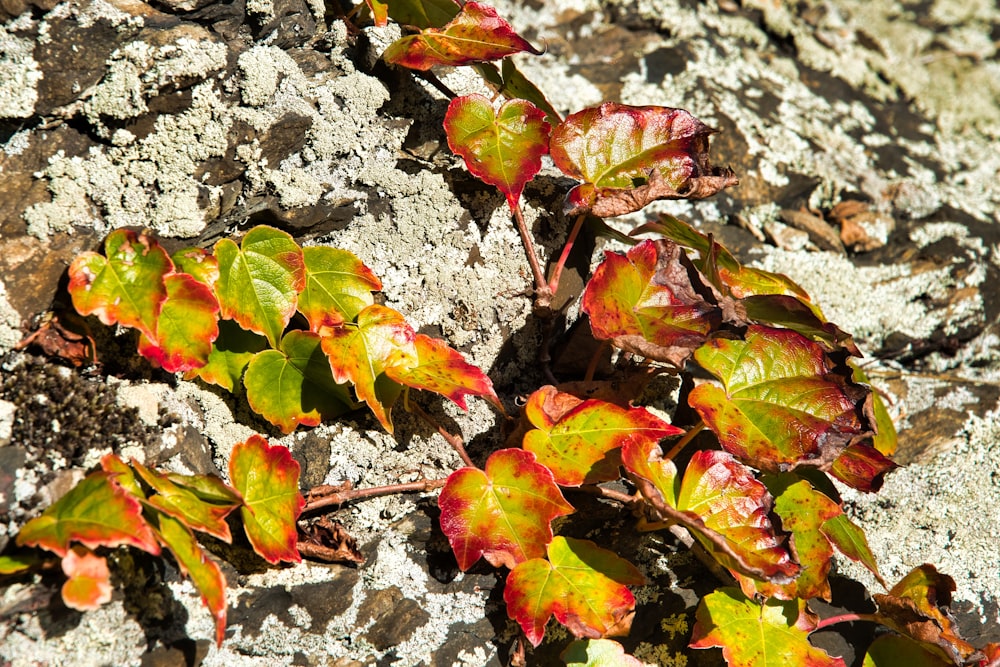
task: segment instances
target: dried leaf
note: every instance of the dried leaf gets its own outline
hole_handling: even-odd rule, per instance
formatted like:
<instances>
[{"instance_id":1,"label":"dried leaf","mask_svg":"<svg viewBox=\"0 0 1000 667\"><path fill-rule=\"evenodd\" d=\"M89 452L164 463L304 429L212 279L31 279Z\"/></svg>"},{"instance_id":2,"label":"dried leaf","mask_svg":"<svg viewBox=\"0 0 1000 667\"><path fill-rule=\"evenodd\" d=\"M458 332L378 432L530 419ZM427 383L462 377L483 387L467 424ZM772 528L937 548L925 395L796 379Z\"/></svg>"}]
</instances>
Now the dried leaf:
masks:
<instances>
[{"instance_id":1,"label":"dried leaf","mask_svg":"<svg viewBox=\"0 0 1000 667\"><path fill-rule=\"evenodd\" d=\"M335 522L324 516L317 521L310 524L303 529L298 544L299 551L304 557L324 562L337 563L350 563L361 564L365 562L365 558L359 550L356 541L339 522Z\"/></svg>"}]
</instances>

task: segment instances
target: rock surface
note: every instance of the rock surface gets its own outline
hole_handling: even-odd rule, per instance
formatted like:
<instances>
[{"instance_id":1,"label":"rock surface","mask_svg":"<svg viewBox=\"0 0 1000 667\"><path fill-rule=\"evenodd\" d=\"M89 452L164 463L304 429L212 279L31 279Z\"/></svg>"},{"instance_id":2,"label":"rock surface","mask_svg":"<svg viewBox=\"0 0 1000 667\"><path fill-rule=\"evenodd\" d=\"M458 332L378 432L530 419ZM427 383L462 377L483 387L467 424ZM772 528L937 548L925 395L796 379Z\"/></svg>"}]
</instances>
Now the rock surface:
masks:
<instances>
[{"instance_id":1,"label":"rock surface","mask_svg":"<svg viewBox=\"0 0 1000 667\"><path fill-rule=\"evenodd\" d=\"M448 100L422 79L386 68L377 58L399 28L353 30L321 3L293 0L235 2L91 0L63 3L1 0L0 10L0 462L0 550L28 517L57 497L108 450L183 472L225 471L231 446L258 431L289 447L303 467L303 485L349 482L358 487L444 476L461 464L450 448L424 424L399 414L394 438L366 414L282 437L230 395L152 370L133 357L128 336L99 335L103 370L87 375L12 349L50 309L65 316L64 272L70 259L119 226L148 227L169 243L205 245L261 222L287 229L302 243L324 243L352 250L383 279L385 300L421 329L442 337L490 374L511 414L517 397L544 383L534 360L542 336L524 293L530 276L502 195L472 179L449 153L440 126ZM734 167L742 185L706 201L662 203L613 223L625 230L660 211L679 215L713 232L749 262L788 274L811 293L832 320L854 333L901 429L901 463L877 496L847 495L851 512L867 531L885 577L893 581L917 564L931 562L956 579L955 608L974 643L999 639L1000 560L993 512L1000 499L1000 444L995 423L1000 395L1000 232L1000 68L996 54L1000 12L990 0L808 0L793 4L761 0L558 0L543 2L493 2L527 39L548 49L518 64L563 113L606 100L683 107L721 132L713 138L714 163ZM394 496L360 503L334 515L360 542L367 562L359 568L305 564L285 569L224 565L232 600L226 642L215 648L211 620L193 588L172 567L138 555L118 555L119 593L102 610L80 614L60 605L56 577L13 583L0 592L0 661L18 665L506 665L514 632L501 607L499 580L488 568L458 573L435 521L433 497ZM684 651L706 576L683 549L657 534L641 536L595 502L592 525L574 529L610 533L654 583L637 591L641 607L627 647L653 665L713 664L717 655ZM566 231L559 204L567 182L549 167L526 190L526 215L545 254L559 251ZM467 414L439 404L428 409L463 436L478 460L501 444L500 416L479 400ZM556 632L529 660L550 665L566 639ZM460 69L440 76L458 93L478 90L475 79ZM875 588L865 572L845 562L840 571Z\"/></svg>"}]
</instances>

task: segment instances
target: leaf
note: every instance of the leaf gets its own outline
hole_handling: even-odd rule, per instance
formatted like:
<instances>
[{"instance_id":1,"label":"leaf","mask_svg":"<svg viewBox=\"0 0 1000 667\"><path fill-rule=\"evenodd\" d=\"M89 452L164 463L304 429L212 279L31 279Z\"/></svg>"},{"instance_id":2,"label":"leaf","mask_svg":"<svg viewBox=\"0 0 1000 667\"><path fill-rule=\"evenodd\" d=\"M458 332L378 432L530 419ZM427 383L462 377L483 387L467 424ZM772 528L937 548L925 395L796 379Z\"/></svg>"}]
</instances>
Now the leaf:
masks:
<instances>
[{"instance_id":1,"label":"leaf","mask_svg":"<svg viewBox=\"0 0 1000 667\"><path fill-rule=\"evenodd\" d=\"M410 25L419 29L430 28L439 28L445 25L459 13L460 7L454 0L387 0L389 15L394 21L403 25Z\"/></svg>"},{"instance_id":2,"label":"leaf","mask_svg":"<svg viewBox=\"0 0 1000 667\"><path fill-rule=\"evenodd\" d=\"M182 573L188 576L200 593L203 602L209 610L215 623L217 645L221 646L225 633L227 608L225 596L226 582L220 568L197 543L192 533L181 521L165 514L157 513L158 523L157 534L163 545L167 547L174 556Z\"/></svg>"},{"instance_id":3,"label":"leaf","mask_svg":"<svg viewBox=\"0 0 1000 667\"><path fill-rule=\"evenodd\" d=\"M249 407L286 433L290 433L299 425L316 426L323 420L338 416L350 410L352 403L345 385L335 382L329 363L321 347L321 339L317 334L301 331L290 331L280 342L279 349L262 351L252 358L247 367L244 380Z\"/></svg>"},{"instance_id":4,"label":"leaf","mask_svg":"<svg viewBox=\"0 0 1000 667\"><path fill-rule=\"evenodd\" d=\"M387 367L392 365L411 366L419 363L415 343L415 333L400 313L382 305L371 305L358 314L356 323L323 331L322 349L328 357L334 380L339 383L350 382L354 384L358 400L365 402L389 433L393 432L390 414L392 405L398 395L398 385L390 381L394 388L378 382Z\"/></svg>"},{"instance_id":5,"label":"leaf","mask_svg":"<svg viewBox=\"0 0 1000 667\"><path fill-rule=\"evenodd\" d=\"M0 555L0 577L5 576L18 574L26 572L41 562L36 555L29 553L14 553Z\"/></svg>"},{"instance_id":6,"label":"leaf","mask_svg":"<svg viewBox=\"0 0 1000 667\"><path fill-rule=\"evenodd\" d=\"M170 256L177 272L187 274L209 287L214 287L219 277L219 268L218 261L215 256L205 249L197 247L191 247L176 251Z\"/></svg>"},{"instance_id":7,"label":"leaf","mask_svg":"<svg viewBox=\"0 0 1000 667\"><path fill-rule=\"evenodd\" d=\"M414 339L414 344L417 360L414 366L393 365L386 368L385 374L395 382L417 389L435 392L451 400L463 410L467 410L465 395L483 396L501 411L503 407L495 393L490 379L481 369L466 362L462 355L442 341L422 334L417 334Z\"/></svg>"},{"instance_id":8,"label":"leaf","mask_svg":"<svg viewBox=\"0 0 1000 667\"><path fill-rule=\"evenodd\" d=\"M633 656L625 653L624 647L616 641L605 639L589 639L574 641L559 655L567 667L646 667L646 664Z\"/></svg>"},{"instance_id":9,"label":"leaf","mask_svg":"<svg viewBox=\"0 0 1000 667\"><path fill-rule=\"evenodd\" d=\"M594 336L599 339L610 340L619 348L648 358L681 366L695 348L704 342L708 333L719 326L721 317L717 308L696 291L681 260L681 251L677 245L667 241L644 241L623 255L609 251L586 286L582 299L582 310L588 314Z\"/></svg>"},{"instance_id":10,"label":"leaf","mask_svg":"<svg viewBox=\"0 0 1000 667\"><path fill-rule=\"evenodd\" d=\"M417 70L426 70L436 65L454 66L465 65L473 62L495 60L520 52L541 53L514 32L511 26L497 15L493 8L477 2L466 2L459 13L442 28L426 28L418 34L405 36L390 45L382 56L386 62Z\"/></svg>"},{"instance_id":11,"label":"leaf","mask_svg":"<svg viewBox=\"0 0 1000 667\"><path fill-rule=\"evenodd\" d=\"M241 514L247 535L255 551L273 565L281 561L300 562L301 558L296 548L297 536L295 524L306 502L298 490L300 466L292 457L287 447L276 445L272 446L262 437L254 435L244 442L234 446L229 463L229 473L232 485L243 496L244 504L241 508Z\"/></svg>"},{"instance_id":12,"label":"leaf","mask_svg":"<svg viewBox=\"0 0 1000 667\"><path fill-rule=\"evenodd\" d=\"M516 67L512 57L503 58L501 68L497 68L493 63L483 62L473 64L472 68L480 74L486 84L497 93L509 100L519 99L529 101L544 112L546 122L553 128L562 122L562 118L537 86L524 76Z\"/></svg>"},{"instance_id":13,"label":"leaf","mask_svg":"<svg viewBox=\"0 0 1000 667\"><path fill-rule=\"evenodd\" d=\"M219 334L213 344L205 365L199 368L188 371L185 375L185 379L199 378L206 382L220 386L232 392L242 379L244 371L253 357L267 347L267 339L257 334L247 331L231 320L221 320L219 324Z\"/></svg>"},{"instance_id":14,"label":"leaf","mask_svg":"<svg viewBox=\"0 0 1000 667\"><path fill-rule=\"evenodd\" d=\"M642 408L624 408L600 400L592 399L584 401L558 391L554 386L545 386L533 393L525 406L525 415L534 428L525 434L522 448L535 454L539 462L551 470L557 485L572 486L619 479L620 449L625 442L636 441L658 443L661 439L684 432Z\"/></svg>"},{"instance_id":15,"label":"leaf","mask_svg":"<svg viewBox=\"0 0 1000 667\"><path fill-rule=\"evenodd\" d=\"M102 546L113 547L124 545L134 546L156 556L161 552L149 525L142 516L142 510L139 500L127 493L113 478L112 473L97 471L89 475L37 517L26 523L17 536L17 545L39 546L65 558L73 541L92 549Z\"/></svg>"},{"instance_id":16,"label":"leaf","mask_svg":"<svg viewBox=\"0 0 1000 667\"><path fill-rule=\"evenodd\" d=\"M792 331L753 325L747 329L745 340L713 339L694 353L695 358L702 367L721 380L723 387L707 382L696 386L689 395L689 403L718 437L723 448L753 466L770 471L777 471L802 464L821 466L828 465L852 442L865 432L857 415L857 407L847 391L858 392L833 372L833 366L819 345Z\"/></svg>"},{"instance_id":17,"label":"leaf","mask_svg":"<svg viewBox=\"0 0 1000 667\"><path fill-rule=\"evenodd\" d=\"M861 357L861 354L850 334L843 332L840 328L816 315L815 308L798 297L786 295L752 295L743 299L742 304L745 309L747 318L752 321L791 329L809 338L827 343L833 350L840 346L853 356Z\"/></svg>"},{"instance_id":18,"label":"leaf","mask_svg":"<svg viewBox=\"0 0 1000 667\"><path fill-rule=\"evenodd\" d=\"M872 388L871 383L861 367L852 359L849 363L853 370L853 380L869 389L871 397L871 405L869 419L874 425L876 433L873 439L873 447L879 452L887 457L893 456L897 447L897 431L882 396Z\"/></svg>"},{"instance_id":19,"label":"leaf","mask_svg":"<svg viewBox=\"0 0 1000 667\"><path fill-rule=\"evenodd\" d=\"M952 667L953 663L928 650L921 644L907 637L896 635L883 635L875 640L868 648L862 667Z\"/></svg>"},{"instance_id":20,"label":"leaf","mask_svg":"<svg viewBox=\"0 0 1000 667\"><path fill-rule=\"evenodd\" d=\"M106 325L119 324L137 329L149 337L155 337L156 321L161 305L168 295L163 278L173 270L171 260L161 246L147 237L128 230L120 229L110 233L105 242L106 258L94 252L80 253L69 266L69 290L75 309L82 315L94 314Z\"/></svg>"},{"instance_id":21,"label":"leaf","mask_svg":"<svg viewBox=\"0 0 1000 667\"><path fill-rule=\"evenodd\" d=\"M242 499L238 493L214 474L189 475L174 473L166 473L166 478L174 484L193 493L197 498L207 503L219 505L242 505Z\"/></svg>"},{"instance_id":22,"label":"leaf","mask_svg":"<svg viewBox=\"0 0 1000 667\"><path fill-rule=\"evenodd\" d=\"M140 336L138 348L140 354L167 372L183 372L202 367L207 364L215 340L219 336L218 315L220 307L210 288L187 274L171 274L164 279L168 297L162 304L156 323L155 336L151 338L144 333Z\"/></svg>"},{"instance_id":23,"label":"leaf","mask_svg":"<svg viewBox=\"0 0 1000 667\"><path fill-rule=\"evenodd\" d=\"M549 124L544 121L545 113L526 99L507 100L495 113L491 101L483 95L474 94L454 98L449 105L443 122L450 149L464 159L466 166L471 173L488 184L496 186L503 192L512 211L517 208L524 186L541 170L541 157L548 152Z\"/></svg>"},{"instance_id":24,"label":"leaf","mask_svg":"<svg viewBox=\"0 0 1000 667\"><path fill-rule=\"evenodd\" d=\"M298 542L297 548L304 557L325 562L348 563L361 564L365 563L365 558L357 547L357 542L340 523L331 521L328 517L324 516L317 521L309 524L302 531L302 538Z\"/></svg>"},{"instance_id":25,"label":"leaf","mask_svg":"<svg viewBox=\"0 0 1000 667\"><path fill-rule=\"evenodd\" d=\"M190 489L177 485L165 474L156 472L133 460L132 465L139 476L156 492L146 500L153 507L183 522L187 527L213 536L227 543L231 543L231 533L225 519L242 502L234 496L228 502L216 503L206 502Z\"/></svg>"},{"instance_id":26,"label":"leaf","mask_svg":"<svg viewBox=\"0 0 1000 667\"><path fill-rule=\"evenodd\" d=\"M781 601L769 600L762 605L757 604L734 588L727 587L719 589L703 598L696 613L696 622L690 647L695 648L721 647L725 659L730 667L786 667L791 664L800 667L845 667L844 661L838 657L833 657L809 643L808 635L816 628L818 620L807 608L804 600Z\"/></svg>"},{"instance_id":27,"label":"leaf","mask_svg":"<svg viewBox=\"0 0 1000 667\"><path fill-rule=\"evenodd\" d=\"M635 600L627 585L644 585L645 579L637 568L612 552L598 547L591 541L555 536L547 548L548 560L538 557L518 564L509 575L504 590L504 598L509 616L519 623L533 646L538 646L544 635L545 625L552 615L576 637L596 638L627 635L635 612Z\"/></svg>"},{"instance_id":28,"label":"leaf","mask_svg":"<svg viewBox=\"0 0 1000 667\"><path fill-rule=\"evenodd\" d=\"M146 500L146 494L136 478L134 471L119 457L113 453L109 453L102 457L100 463L102 470L111 474L111 478L117 484L124 489L126 493L134 497L139 500Z\"/></svg>"},{"instance_id":29,"label":"leaf","mask_svg":"<svg viewBox=\"0 0 1000 667\"><path fill-rule=\"evenodd\" d=\"M366 3L369 9L372 13L375 25L379 27L383 27L387 25L388 13L388 7L387 3L380 0L365 0Z\"/></svg>"},{"instance_id":30,"label":"leaf","mask_svg":"<svg viewBox=\"0 0 1000 667\"><path fill-rule=\"evenodd\" d=\"M345 250L324 246L311 246L303 249L306 277L305 290L299 295L298 310L308 319L311 331L318 332L322 326L339 326L354 319L361 310L374 303L372 292L382 290L381 283L374 273L353 254Z\"/></svg>"},{"instance_id":31,"label":"leaf","mask_svg":"<svg viewBox=\"0 0 1000 667\"><path fill-rule=\"evenodd\" d=\"M513 569L517 564L533 558L543 557L552 538L551 521L556 517L572 513L575 509L565 501L549 470L537 462L534 454L518 449L502 449L490 455L483 470L466 467L451 474L438 499L441 512L440 522L443 533L447 536L462 571L468 570L481 556L495 567L504 566Z\"/></svg>"},{"instance_id":32,"label":"leaf","mask_svg":"<svg viewBox=\"0 0 1000 667\"><path fill-rule=\"evenodd\" d=\"M298 295L305 287L305 269L302 250L288 233L266 226L256 226L247 233L239 246L229 239L221 239L214 247L220 273L216 288L223 318L235 320L243 328L266 336L272 347L277 347L282 333L296 310Z\"/></svg>"},{"instance_id":33,"label":"leaf","mask_svg":"<svg viewBox=\"0 0 1000 667\"><path fill-rule=\"evenodd\" d=\"M868 570L872 572L880 583L886 588L888 587L878 570L876 559L870 548L863 530L855 524L843 513L828 520L821 526L821 530L835 547L843 554L854 561L862 563Z\"/></svg>"},{"instance_id":34,"label":"leaf","mask_svg":"<svg viewBox=\"0 0 1000 667\"><path fill-rule=\"evenodd\" d=\"M94 611L111 600L112 592L109 569L105 558L97 555L85 547L76 545L70 548L62 560L62 570L68 578L61 588L61 596L67 607L80 611Z\"/></svg>"},{"instance_id":35,"label":"leaf","mask_svg":"<svg viewBox=\"0 0 1000 667\"><path fill-rule=\"evenodd\" d=\"M776 534L768 516L772 506L772 499L765 486L754 478L752 471L724 452L713 450L698 450L692 457L679 484L673 461L663 460L656 444L630 442L623 445L622 456L624 464L642 494L663 519L686 525L717 561L735 572L763 581L788 584L799 570Z\"/></svg>"},{"instance_id":36,"label":"leaf","mask_svg":"<svg viewBox=\"0 0 1000 667\"><path fill-rule=\"evenodd\" d=\"M584 182L571 190L566 199L567 215L589 211L600 217L612 217L638 211L654 200L686 198L698 199L710 196L739 182L731 170L711 167L708 156L709 137L714 131L683 110L652 106L637 107L608 102L570 115L552 132L550 151L556 166L566 174Z\"/></svg>"},{"instance_id":37,"label":"leaf","mask_svg":"<svg viewBox=\"0 0 1000 667\"><path fill-rule=\"evenodd\" d=\"M866 492L877 492L883 484L884 476L899 466L873 447L866 444L852 444L837 457L830 469L830 473L844 483L856 489Z\"/></svg>"}]
</instances>

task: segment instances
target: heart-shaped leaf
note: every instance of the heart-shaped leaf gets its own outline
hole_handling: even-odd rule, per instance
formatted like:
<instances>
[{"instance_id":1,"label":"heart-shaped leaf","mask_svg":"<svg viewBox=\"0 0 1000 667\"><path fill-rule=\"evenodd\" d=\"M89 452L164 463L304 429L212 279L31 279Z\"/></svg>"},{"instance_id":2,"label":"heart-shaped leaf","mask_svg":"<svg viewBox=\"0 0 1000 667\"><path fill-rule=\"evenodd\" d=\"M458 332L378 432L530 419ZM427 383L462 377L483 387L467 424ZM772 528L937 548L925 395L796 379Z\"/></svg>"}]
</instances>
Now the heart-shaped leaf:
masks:
<instances>
[{"instance_id":1,"label":"heart-shaped leaf","mask_svg":"<svg viewBox=\"0 0 1000 667\"><path fill-rule=\"evenodd\" d=\"M221 320L219 324L219 334L213 344L205 365L187 372L184 377L189 380L196 377L231 391L240 383L245 369L256 354L267 347L267 338L244 329L231 320Z\"/></svg>"},{"instance_id":2,"label":"heart-shaped leaf","mask_svg":"<svg viewBox=\"0 0 1000 667\"><path fill-rule=\"evenodd\" d=\"M844 378L837 376L820 346L796 332L753 325L747 329L745 340L713 339L695 352L695 358L702 367L720 379L722 387L708 382L698 385L689 395L689 403L716 434L723 448L755 467L772 471L802 464L822 466L831 464L848 445L865 431L858 417L858 406L848 393L858 394L858 402L863 400L857 386L850 387Z\"/></svg>"},{"instance_id":3,"label":"heart-shaped leaf","mask_svg":"<svg viewBox=\"0 0 1000 667\"><path fill-rule=\"evenodd\" d=\"M635 598L626 586L645 584L645 579L638 569L612 552L598 547L592 541L555 536L547 548L548 559L534 558L518 564L509 575L504 590L504 598L509 616L520 624L531 644L537 646L542 640L546 623L552 615L575 636L593 638L628 635L635 610Z\"/></svg>"},{"instance_id":4,"label":"heart-shaped leaf","mask_svg":"<svg viewBox=\"0 0 1000 667\"><path fill-rule=\"evenodd\" d=\"M389 16L398 23L415 27L419 29L443 27L457 15L461 8L454 0L387 0Z\"/></svg>"},{"instance_id":5,"label":"heart-shaped leaf","mask_svg":"<svg viewBox=\"0 0 1000 667\"><path fill-rule=\"evenodd\" d=\"M282 561L301 562L301 557L296 547L297 539L296 522L305 504L298 487L300 468L299 463L293 459L287 447L276 445L272 446L262 437L253 434L247 441L234 446L229 463L229 474L232 485L242 496L244 504L240 509L247 536L255 551L268 562L274 564Z\"/></svg>"},{"instance_id":6,"label":"heart-shaped leaf","mask_svg":"<svg viewBox=\"0 0 1000 667\"><path fill-rule=\"evenodd\" d=\"M276 347L286 326L295 312L299 293L305 288L305 268L302 250L288 233L263 225L252 228L244 237L239 246L227 238L217 242L214 249L220 273L216 286L216 292L221 308L222 318L235 320L243 328L266 336L272 347Z\"/></svg>"},{"instance_id":7,"label":"heart-shaped leaf","mask_svg":"<svg viewBox=\"0 0 1000 667\"><path fill-rule=\"evenodd\" d=\"M803 667L846 667L843 659L831 656L809 642L808 636L817 626L818 618L807 609L805 601L800 599L784 602L771 599L761 605L748 598L736 589L727 587L717 590L703 598L696 613L696 621L690 646L694 648L721 647L724 657L730 667L785 667L792 665Z\"/></svg>"},{"instance_id":8,"label":"heart-shaped leaf","mask_svg":"<svg viewBox=\"0 0 1000 667\"><path fill-rule=\"evenodd\" d=\"M495 60L520 52L541 53L518 35L507 22L500 18L493 8L477 2L466 2L459 13L442 28L427 28L416 34L402 37L387 48L383 55L384 61L412 69L426 70L436 65L454 66L465 65L473 62Z\"/></svg>"},{"instance_id":9,"label":"heart-shaped leaf","mask_svg":"<svg viewBox=\"0 0 1000 667\"><path fill-rule=\"evenodd\" d=\"M534 454L518 449L503 449L490 454L484 470L466 467L451 474L439 497L438 503L441 510L440 524L456 556L460 569L467 571L481 556L496 567L503 566L513 569L517 564L533 558L544 557L547 546L552 539L551 521L556 517L572 513L574 508L566 502L548 469L536 462Z\"/></svg>"},{"instance_id":10,"label":"heart-shaped leaf","mask_svg":"<svg viewBox=\"0 0 1000 667\"><path fill-rule=\"evenodd\" d=\"M154 364L169 372L189 371L206 365L219 332L218 321L219 305L210 288L187 274L171 274L164 279L168 297L162 304L155 326L155 337L139 336L138 352Z\"/></svg>"},{"instance_id":11,"label":"heart-shaped leaf","mask_svg":"<svg viewBox=\"0 0 1000 667\"><path fill-rule=\"evenodd\" d=\"M64 557L61 564L63 572L68 578L61 588L62 598L67 607L80 611L93 611L111 600L112 592L109 569L105 558L97 555L85 547L74 545Z\"/></svg>"},{"instance_id":12,"label":"heart-shaped leaf","mask_svg":"<svg viewBox=\"0 0 1000 667\"><path fill-rule=\"evenodd\" d=\"M291 433L298 425L315 426L325 419L336 417L350 410L352 403L346 385L337 383L332 375L329 363L321 347L321 338L316 334L303 331L291 331L282 338L278 350L266 350L255 355L247 366L244 382L250 407L285 433Z\"/></svg>"},{"instance_id":13,"label":"heart-shaped leaf","mask_svg":"<svg viewBox=\"0 0 1000 667\"><path fill-rule=\"evenodd\" d=\"M739 182L730 170L713 168L708 161L709 137L714 131L684 110L651 106L637 107L608 102L571 115L553 131L549 147L553 161L564 173L583 182L567 194L567 213L574 214L588 211L599 217L612 217L637 211L658 199L704 198Z\"/></svg>"},{"instance_id":14,"label":"heart-shaped leaf","mask_svg":"<svg viewBox=\"0 0 1000 667\"><path fill-rule=\"evenodd\" d=\"M548 151L549 124L544 121L545 113L529 101L521 99L507 100L495 113L491 100L481 95L476 94L453 98L445 115L444 125L449 146L453 152L461 156L470 172L488 184L496 186L504 193L511 209L516 209L525 184L537 174L541 167L541 159Z\"/></svg>"},{"instance_id":15,"label":"heart-shaped leaf","mask_svg":"<svg viewBox=\"0 0 1000 667\"><path fill-rule=\"evenodd\" d=\"M181 521L191 529L209 534L227 543L231 543L231 533L225 519L240 503L239 498L232 498L229 502L217 503L206 502L190 489L177 485L165 474L156 472L133 460L132 465L139 476L156 492L146 500L152 507Z\"/></svg>"},{"instance_id":16,"label":"heart-shaped leaf","mask_svg":"<svg viewBox=\"0 0 1000 667\"><path fill-rule=\"evenodd\" d=\"M599 339L610 340L619 348L656 360L681 366L695 348L704 342L708 333L720 325L721 315L718 308L707 301L692 285L689 272L682 262L680 248L672 242L646 240L630 249L626 255L608 251L587 285L582 298L582 309L588 314L594 336Z\"/></svg>"},{"instance_id":17,"label":"heart-shaped leaf","mask_svg":"<svg viewBox=\"0 0 1000 667\"><path fill-rule=\"evenodd\" d=\"M539 462L550 469L557 483L564 486L575 486L619 479L620 449L624 443L631 441L646 441L654 444L667 437L684 432L669 424L643 408L623 408L601 400L591 399L585 401L558 391L554 386L545 386L533 393L525 406L525 415L534 428L524 435L523 448L534 453Z\"/></svg>"},{"instance_id":18,"label":"heart-shaped leaf","mask_svg":"<svg viewBox=\"0 0 1000 667\"><path fill-rule=\"evenodd\" d=\"M191 247L176 251L171 256L176 272L185 273L213 289L219 277L219 270L218 261L214 255L205 249L197 247Z\"/></svg>"},{"instance_id":19,"label":"heart-shaped leaf","mask_svg":"<svg viewBox=\"0 0 1000 667\"><path fill-rule=\"evenodd\" d=\"M386 375L394 381L412 388L435 392L447 398L464 410L468 410L464 396L471 395L484 397L502 411L502 405L495 393L490 379L481 369L466 362L462 355L442 341L422 334L417 334L414 339L414 349L418 358L414 366L394 365L388 366L385 371Z\"/></svg>"},{"instance_id":20,"label":"heart-shaped leaf","mask_svg":"<svg viewBox=\"0 0 1000 667\"><path fill-rule=\"evenodd\" d=\"M350 382L354 384L357 399L366 403L388 432L393 431L390 415L391 408L400 390L400 386L389 378L381 377L388 366L395 365L409 368L420 363L414 343L415 333L400 313L390 308L372 304L359 313L354 324L323 330L322 349L328 357L334 380L339 383Z\"/></svg>"},{"instance_id":21,"label":"heart-shaped leaf","mask_svg":"<svg viewBox=\"0 0 1000 667\"><path fill-rule=\"evenodd\" d=\"M298 310L308 319L311 331L318 332L322 326L337 326L353 320L361 310L374 303L372 292L382 290L381 283L374 273L353 254L345 250L323 246L311 246L303 249L306 272L305 290L299 295Z\"/></svg>"}]
</instances>

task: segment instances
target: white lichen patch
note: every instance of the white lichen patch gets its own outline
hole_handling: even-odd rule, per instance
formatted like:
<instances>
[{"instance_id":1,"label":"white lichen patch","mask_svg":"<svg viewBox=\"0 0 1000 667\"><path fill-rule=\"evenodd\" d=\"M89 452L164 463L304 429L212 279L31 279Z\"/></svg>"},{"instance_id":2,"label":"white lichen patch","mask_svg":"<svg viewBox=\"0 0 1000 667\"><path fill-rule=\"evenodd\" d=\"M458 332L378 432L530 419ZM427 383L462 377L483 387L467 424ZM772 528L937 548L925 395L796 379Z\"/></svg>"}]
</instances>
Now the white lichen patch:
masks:
<instances>
[{"instance_id":1,"label":"white lichen patch","mask_svg":"<svg viewBox=\"0 0 1000 667\"><path fill-rule=\"evenodd\" d=\"M0 118L29 118L34 112L34 108L38 97L37 86L43 75L33 56L34 41L26 37L20 37L7 31L5 27L0 24Z\"/></svg>"},{"instance_id":2,"label":"white lichen patch","mask_svg":"<svg viewBox=\"0 0 1000 667\"><path fill-rule=\"evenodd\" d=\"M14 347L23 337L23 333L21 329L21 318L19 313L9 302L7 298L7 289L4 283L0 280L0 356L4 355Z\"/></svg>"}]
</instances>

